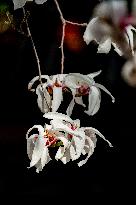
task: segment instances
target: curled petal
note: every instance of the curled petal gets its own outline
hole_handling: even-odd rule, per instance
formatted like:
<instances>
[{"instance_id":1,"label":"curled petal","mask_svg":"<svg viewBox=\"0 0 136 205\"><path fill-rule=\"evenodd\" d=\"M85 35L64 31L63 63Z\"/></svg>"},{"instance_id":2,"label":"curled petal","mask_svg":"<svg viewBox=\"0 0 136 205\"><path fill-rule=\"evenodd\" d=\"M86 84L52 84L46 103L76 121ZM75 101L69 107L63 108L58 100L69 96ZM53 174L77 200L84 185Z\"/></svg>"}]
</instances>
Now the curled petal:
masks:
<instances>
[{"instance_id":1,"label":"curled petal","mask_svg":"<svg viewBox=\"0 0 136 205\"><path fill-rule=\"evenodd\" d=\"M28 86L28 90L32 90L32 87L35 82L39 80L39 76L34 77L29 83ZM46 79L48 83L51 83L51 81L48 75L42 75L41 77L42 79Z\"/></svg>"},{"instance_id":2,"label":"curled petal","mask_svg":"<svg viewBox=\"0 0 136 205\"><path fill-rule=\"evenodd\" d=\"M75 97L75 102L78 104L84 106L82 107L86 107L86 106L83 102L82 96L80 97Z\"/></svg>"},{"instance_id":3,"label":"curled petal","mask_svg":"<svg viewBox=\"0 0 136 205\"><path fill-rule=\"evenodd\" d=\"M91 90L89 94L89 103L88 110L83 112L85 112L85 113L89 115L93 115L96 114L100 107L101 98L101 94L98 88L97 88L93 86L92 85Z\"/></svg>"},{"instance_id":4,"label":"curled petal","mask_svg":"<svg viewBox=\"0 0 136 205\"><path fill-rule=\"evenodd\" d=\"M112 42L113 47L114 45L114 49L121 57L123 54L123 53L119 47L115 42Z\"/></svg>"},{"instance_id":5,"label":"curled petal","mask_svg":"<svg viewBox=\"0 0 136 205\"><path fill-rule=\"evenodd\" d=\"M113 104L115 101L115 99L111 94L103 85L96 83L95 82L95 86L101 89L107 93L107 94L111 96Z\"/></svg>"},{"instance_id":6,"label":"curled petal","mask_svg":"<svg viewBox=\"0 0 136 205\"><path fill-rule=\"evenodd\" d=\"M62 87L58 87L54 86L53 89L53 93L52 108L52 112L56 112L58 109L63 99L62 91Z\"/></svg>"},{"instance_id":7,"label":"curled petal","mask_svg":"<svg viewBox=\"0 0 136 205\"><path fill-rule=\"evenodd\" d=\"M35 0L35 3L38 4L42 4L46 2L48 0Z\"/></svg>"},{"instance_id":8,"label":"curled petal","mask_svg":"<svg viewBox=\"0 0 136 205\"><path fill-rule=\"evenodd\" d=\"M29 139L29 133L34 129L38 129L39 135L40 137L44 135L44 128L40 125L34 125L33 127L28 130L26 135L26 139ZM32 134L31 139L33 136Z\"/></svg>"},{"instance_id":9,"label":"curled petal","mask_svg":"<svg viewBox=\"0 0 136 205\"><path fill-rule=\"evenodd\" d=\"M132 26L130 25L125 28L127 34L126 37L128 38L128 42L130 46L130 50L131 49L133 56L134 54L134 45L133 32L134 30L136 33L136 29Z\"/></svg>"},{"instance_id":10,"label":"curled petal","mask_svg":"<svg viewBox=\"0 0 136 205\"><path fill-rule=\"evenodd\" d=\"M93 78L99 75L100 73L101 75L102 70L99 70L99 71L92 73L91 73L86 76L90 76L88 77Z\"/></svg>"}]
</instances>

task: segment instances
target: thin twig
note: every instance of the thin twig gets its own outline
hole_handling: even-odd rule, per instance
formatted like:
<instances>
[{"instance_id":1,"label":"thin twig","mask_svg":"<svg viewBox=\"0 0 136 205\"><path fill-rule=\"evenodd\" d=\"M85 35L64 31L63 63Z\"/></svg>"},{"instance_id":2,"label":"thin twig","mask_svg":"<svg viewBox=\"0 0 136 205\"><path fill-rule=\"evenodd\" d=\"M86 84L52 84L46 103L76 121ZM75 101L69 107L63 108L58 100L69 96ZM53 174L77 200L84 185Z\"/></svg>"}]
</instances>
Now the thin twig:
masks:
<instances>
[{"instance_id":1,"label":"thin twig","mask_svg":"<svg viewBox=\"0 0 136 205\"><path fill-rule=\"evenodd\" d=\"M61 10L59 4L57 0L54 0L55 3L58 11L60 15L60 17L62 24L62 35L60 48L61 50L61 74L63 74L64 68L64 57L65 59L64 52L64 47L65 33L66 24L69 24L79 26L87 26L87 23L78 23L70 21L65 19Z\"/></svg>"}]
</instances>

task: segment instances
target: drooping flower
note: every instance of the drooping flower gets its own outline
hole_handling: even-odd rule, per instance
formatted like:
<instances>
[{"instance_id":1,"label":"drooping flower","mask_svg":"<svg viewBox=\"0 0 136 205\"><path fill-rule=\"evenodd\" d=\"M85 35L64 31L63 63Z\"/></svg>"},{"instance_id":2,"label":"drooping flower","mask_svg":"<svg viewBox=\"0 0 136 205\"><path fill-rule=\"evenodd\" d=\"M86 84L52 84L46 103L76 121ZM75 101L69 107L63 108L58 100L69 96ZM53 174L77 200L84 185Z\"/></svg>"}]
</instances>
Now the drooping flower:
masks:
<instances>
[{"instance_id":1,"label":"drooping flower","mask_svg":"<svg viewBox=\"0 0 136 205\"><path fill-rule=\"evenodd\" d=\"M91 127L86 128L80 127L80 120L73 120L69 117L63 114L59 113L50 113L52 112L44 114L44 117L48 119L52 119L51 122L50 122L54 130L61 132L61 131L64 133L65 137L68 141L67 146L65 146L65 150L63 147L59 147L55 157L56 160L60 160L65 164L71 160L73 161L79 159L79 158L82 154L84 155L88 154L86 158L78 163L78 166L81 166L86 163L89 157L93 154L95 146L96 146L96 134L98 135L106 141L108 142L109 146L113 147L112 146L111 143L107 140L105 138L99 131Z\"/></svg>"},{"instance_id":2,"label":"drooping flower","mask_svg":"<svg viewBox=\"0 0 136 205\"><path fill-rule=\"evenodd\" d=\"M75 103L76 103L85 107L85 105L83 102L82 96L87 95L89 96L89 101L88 110L85 111L86 114L90 115L94 115L99 110L100 106L101 98L101 94L100 89L101 89L111 96L112 100L113 103L115 100L113 96L111 94L103 85L96 83L95 82L93 78L100 74L102 72L100 71L86 75L81 74L77 73L72 73L65 76L65 86L66 86L71 90L73 97L73 98L68 107L66 113L67 111L67 115L71 116Z\"/></svg>"},{"instance_id":3,"label":"drooping flower","mask_svg":"<svg viewBox=\"0 0 136 205\"><path fill-rule=\"evenodd\" d=\"M63 83L65 75L66 74L59 74L51 76L45 75L40 76L47 81L41 84L43 85L39 84L37 87L36 90L37 97L38 95L37 102L39 107L42 112L45 113L50 111L55 112L57 111L63 99L63 94L62 92L64 88L64 83ZM28 85L28 89L32 91L35 91L32 87L35 82L39 80L39 76L36 76L30 81Z\"/></svg>"},{"instance_id":4,"label":"drooping flower","mask_svg":"<svg viewBox=\"0 0 136 205\"><path fill-rule=\"evenodd\" d=\"M112 44L116 52L120 55L126 55L127 57L133 55L134 53L133 31L136 32L136 30L133 26L129 25L131 24L131 20L126 20L127 16L126 2L124 1L111 1L109 2L103 2L97 6L95 10L94 11L94 18L92 18L88 25L86 29L83 37L85 42L88 44L93 40L95 40L98 44L98 48L97 52L100 53L104 53L108 54L111 49ZM133 18L128 18L131 19Z\"/></svg>"},{"instance_id":5,"label":"drooping flower","mask_svg":"<svg viewBox=\"0 0 136 205\"><path fill-rule=\"evenodd\" d=\"M14 10L21 8L24 6L25 6L26 2L30 2L31 1L32 2L34 0L13 0L14 6ZM35 3L38 4L42 4L46 2L48 0L35 0Z\"/></svg>"}]
</instances>

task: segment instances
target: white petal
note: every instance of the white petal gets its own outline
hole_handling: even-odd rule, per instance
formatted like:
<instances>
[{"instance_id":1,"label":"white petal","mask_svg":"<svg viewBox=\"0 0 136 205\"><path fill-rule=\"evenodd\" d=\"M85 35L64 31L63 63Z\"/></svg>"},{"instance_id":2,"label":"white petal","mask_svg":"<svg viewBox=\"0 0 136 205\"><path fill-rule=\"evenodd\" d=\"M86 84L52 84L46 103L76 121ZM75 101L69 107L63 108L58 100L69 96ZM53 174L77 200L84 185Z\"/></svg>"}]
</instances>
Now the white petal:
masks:
<instances>
[{"instance_id":1,"label":"white petal","mask_svg":"<svg viewBox=\"0 0 136 205\"><path fill-rule=\"evenodd\" d=\"M130 25L125 28L127 34L128 42L130 46L130 48L132 52L133 56L134 54L134 45L133 32L134 30L136 33L136 29L132 26Z\"/></svg>"},{"instance_id":2,"label":"white petal","mask_svg":"<svg viewBox=\"0 0 136 205\"><path fill-rule=\"evenodd\" d=\"M92 85L89 95L89 103L88 110L83 112L85 112L85 113L89 115L93 115L96 114L100 107L101 95L99 89L93 86Z\"/></svg>"},{"instance_id":3,"label":"white petal","mask_svg":"<svg viewBox=\"0 0 136 205\"><path fill-rule=\"evenodd\" d=\"M66 111L66 114L69 116L71 116L75 103L75 102L74 98L73 98L70 103Z\"/></svg>"},{"instance_id":4,"label":"white petal","mask_svg":"<svg viewBox=\"0 0 136 205\"><path fill-rule=\"evenodd\" d=\"M113 47L114 45L114 49L121 57L123 54L121 50L116 44L117 43L112 42Z\"/></svg>"},{"instance_id":5,"label":"white petal","mask_svg":"<svg viewBox=\"0 0 136 205\"><path fill-rule=\"evenodd\" d=\"M99 71L92 73L86 75L89 76L91 78L93 78L99 75L102 71L103 70L99 70Z\"/></svg>"},{"instance_id":6,"label":"white petal","mask_svg":"<svg viewBox=\"0 0 136 205\"><path fill-rule=\"evenodd\" d=\"M29 83L28 86L28 90L31 90L34 83L39 80L39 76L34 77ZM41 78L47 80L48 83L51 83L51 81L48 75L42 75Z\"/></svg>"},{"instance_id":7,"label":"white petal","mask_svg":"<svg viewBox=\"0 0 136 205\"><path fill-rule=\"evenodd\" d=\"M85 164L91 155L93 154L94 150L94 144L92 140L87 136L86 135L87 142L88 140L89 150L88 155L85 160L80 161L78 164L79 167Z\"/></svg>"},{"instance_id":8,"label":"white petal","mask_svg":"<svg viewBox=\"0 0 136 205\"><path fill-rule=\"evenodd\" d=\"M113 104L115 101L115 99L111 94L103 85L96 83L95 82L95 86L101 89L107 93L107 94L111 96Z\"/></svg>"},{"instance_id":9,"label":"white petal","mask_svg":"<svg viewBox=\"0 0 136 205\"><path fill-rule=\"evenodd\" d=\"M111 51L111 39L109 38L107 39L103 42L99 44L98 48L97 53L107 53L105 54L109 53L110 49Z\"/></svg>"},{"instance_id":10,"label":"white petal","mask_svg":"<svg viewBox=\"0 0 136 205\"><path fill-rule=\"evenodd\" d=\"M76 150L75 149L73 145L71 145L70 148L70 154L72 161L76 160L77 158Z\"/></svg>"},{"instance_id":11,"label":"white petal","mask_svg":"<svg viewBox=\"0 0 136 205\"><path fill-rule=\"evenodd\" d=\"M29 137L28 137L30 132L34 129L38 129L39 135L39 136L43 136L44 134L44 128L40 125L34 125L33 127L28 130L26 135L26 139L29 139Z\"/></svg>"},{"instance_id":12,"label":"white petal","mask_svg":"<svg viewBox=\"0 0 136 205\"><path fill-rule=\"evenodd\" d=\"M65 151L64 147L59 147L57 152L55 156L56 161L57 160L62 158L65 152Z\"/></svg>"},{"instance_id":13,"label":"white petal","mask_svg":"<svg viewBox=\"0 0 136 205\"><path fill-rule=\"evenodd\" d=\"M58 109L63 99L62 88L63 87L58 87L54 86L53 89L53 93L52 108L52 112L56 112Z\"/></svg>"},{"instance_id":14,"label":"white petal","mask_svg":"<svg viewBox=\"0 0 136 205\"><path fill-rule=\"evenodd\" d=\"M45 141L44 138L38 138L35 143L35 145L32 156L32 159L30 163L30 167L31 167L37 164L37 163L41 158L45 145Z\"/></svg>"},{"instance_id":15,"label":"white petal","mask_svg":"<svg viewBox=\"0 0 136 205\"><path fill-rule=\"evenodd\" d=\"M34 134L30 136L27 140L27 154L30 160L32 159L32 155L34 148L35 144L34 146L33 139L35 138L36 134Z\"/></svg>"},{"instance_id":16,"label":"white petal","mask_svg":"<svg viewBox=\"0 0 136 205\"><path fill-rule=\"evenodd\" d=\"M70 161L71 158L70 154L70 150L68 149L67 148L64 155L60 160L65 164Z\"/></svg>"},{"instance_id":17,"label":"white petal","mask_svg":"<svg viewBox=\"0 0 136 205\"><path fill-rule=\"evenodd\" d=\"M41 163L42 169L45 165L46 164L51 160L51 159L49 155L49 152L47 147L45 145L44 147L41 158Z\"/></svg>"},{"instance_id":18,"label":"white petal","mask_svg":"<svg viewBox=\"0 0 136 205\"><path fill-rule=\"evenodd\" d=\"M46 2L48 0L35 0L35 3L38 4L42 4Z\"/></svg>"},{"instance_id":19,"label":"white petal","mask_svg":"<svg viewBox=\"0 0 136 205\"><path fill-rule=\"evenodd\" d=\"M73 120L68 116L64 114L56 112L49 112L45 114L42 116L48 119L57 119L62 121L62 120L73 123Z\"/></svg>"},{"instance_id":20,"label":"white petal","mask_svg":"<svg viewBox=\"0 0 136 205\"><path fill-rule=\"evenodd\" d=\"M75 159L78 159L80 156L84 147L85 140L85 136L84 134L84 138L80 139L79 138L79 137L74 136L73 139L74 143L75 141L76 154Z\"/></svg>"},{"instance_id":21,"label":"white petal","mask_svg":"<svg viewBox=\"0 0 136 205\"><path fill-rule=\"evenodd\" d=\"M86 106L83 102L82 96L80 97L75 97L75 102L78 104L84 106L82 107L86 107Z\"/></svg>"}]
</instances>

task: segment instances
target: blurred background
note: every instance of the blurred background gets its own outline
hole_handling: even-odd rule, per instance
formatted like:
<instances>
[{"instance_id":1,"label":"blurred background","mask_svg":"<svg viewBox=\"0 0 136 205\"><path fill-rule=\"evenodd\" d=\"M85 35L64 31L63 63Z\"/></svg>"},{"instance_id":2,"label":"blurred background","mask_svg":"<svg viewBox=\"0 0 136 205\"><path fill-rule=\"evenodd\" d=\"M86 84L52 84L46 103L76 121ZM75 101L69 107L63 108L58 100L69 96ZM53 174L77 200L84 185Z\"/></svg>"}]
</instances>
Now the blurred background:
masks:
<instances>
[{"instance_id":1,"label":"blurred background","mask_svg":"<svg viewBox=\"0 0 136 205\"><path fill-rule=\"evenodd\" d=\"M53 160L47 165L41 173L37 174L35 168L27 169L29 162L26 151L26 141L25 137L27 130L35 124L39 124L44 125L45 121L37 105L36 95L27 90L28 83L34 76L38 75L37 65L30 39L27 36L25 26L19 27L23 17L22 9L19 9L13 12L13 6L12 1L7 0L6 3L10 12L14 19L12 24L10 24L8 29L3 31L4 27L1 26L0 37L0 140L0 154L1 158L0 177L0 194L5 194L7 193L25 197L38 196L47 197L65 195L72 193L86 195L94 193L110 193L115 194L124 191L130 192L134 179L134 140L136 136L135 128L136 104L136 89L128 86L121 77L121 69L126 60L120 56L112 49L109 54L97 54L97 45L92 42L87 46L83 40L84 27L79 27L72 25L67 25L66 30L64 46L65 58L65 64L64 73L76 72L86 74L102 69L102 73L96 78L96 82L103 84L112 93L116 100L112 105L111 98L102 91L102 96L101 107L98 113L92 117L85 114L80 106L76 106L72 115L73 119L81 118L81 125L94 127L103 133L106 138L115 146L111 149L105 142L98 137L97 146L93 155L83 167L79 168L74 161L64 165L60 162ZM41 65L42 74L46 74L51 75L60 73L60 63L61 57L60 46L62 27L58 12L53 0L49 0L43 5L38 5L32 2L27 4L25 8L29 11L28 19L34 42L35 42ZM89 21L91 17L93 9L100 1L94 0L58 0L65 19L80 23ZM72 97L65 94L64 101L58 111L64 112ZM1 16L0 21L5 17Z\"/></svg>"}]
</instances>

